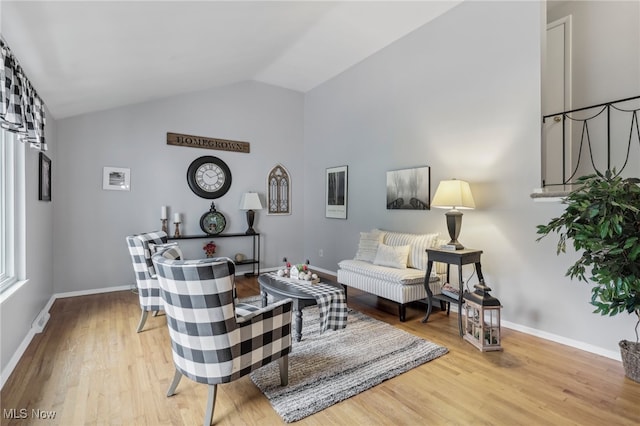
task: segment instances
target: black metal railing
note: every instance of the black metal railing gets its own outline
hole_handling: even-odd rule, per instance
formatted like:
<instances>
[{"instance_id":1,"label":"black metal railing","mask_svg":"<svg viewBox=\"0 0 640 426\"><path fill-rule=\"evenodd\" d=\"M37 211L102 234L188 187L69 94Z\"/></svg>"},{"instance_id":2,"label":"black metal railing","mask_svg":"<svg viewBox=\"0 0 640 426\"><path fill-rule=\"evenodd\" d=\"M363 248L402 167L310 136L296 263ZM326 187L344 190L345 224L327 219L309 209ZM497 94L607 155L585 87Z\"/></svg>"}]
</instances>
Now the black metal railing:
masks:
<instances>
[{"instance_id":1,"label":"black metal railing","mask_svg":"<svg viewBox=\"0 0 640 426\"><path fill-rule=\"evenodd\" d=\"M639 151L634 163L635 169L626 171L637 177L640 173L640 128L638 118L638 111L640 111L640 95L623 99L542 116L543 149L542 166L542 187L574 185L579 177L596 172L603 173L607 170L615 170L617 174L622 174L628 166L631 155L632 142L637 140ZM554 123L562 122L562 136L561 141L562 157L561 172L549 169L553 155L548 147L553 145L554 141L548 141L546 125L549 118L554 118ZM591 131L594 127L598 127L600 136L606 135L604 140L592 141ZM586 166L581 162L584 154L588 154L589 162ZM637 106L630 108L621 108L622 103ZM620 115L614 120L612 114ZM580 134L579 139L572 134ZM577 147L577 155L573 154ZM586 115L581 118L579 113ZM626 129L629 129L627 137ZM624 146L626 142L626 153Z\"/></svg>"}]
</instances>

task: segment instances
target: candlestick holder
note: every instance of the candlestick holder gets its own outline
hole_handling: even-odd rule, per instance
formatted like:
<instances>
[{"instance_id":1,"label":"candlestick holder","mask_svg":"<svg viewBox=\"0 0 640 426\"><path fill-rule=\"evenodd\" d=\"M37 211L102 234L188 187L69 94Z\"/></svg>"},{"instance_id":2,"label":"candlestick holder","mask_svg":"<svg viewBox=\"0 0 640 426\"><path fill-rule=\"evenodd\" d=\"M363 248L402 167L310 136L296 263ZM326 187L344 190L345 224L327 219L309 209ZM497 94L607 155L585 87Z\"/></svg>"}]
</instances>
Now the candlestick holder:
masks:
<instances>
[{"instance_id":1,"label":"candlestick holder","mask_svg":"<svg viewBox=\"0 0 640 426\"><path fill-rule=\"evenodd\" d=\"M175 238L179 238L181 236L180 231L180 230L179 226L181 222L174 222L175 228L174 236Z\"/></svg>"},{"instance_id":2,"label":"candlestick holder","mask_svg":"<svg viewBox=\"0 0 640 426\"><path fill-rule=\"evenodd\" d=\"M167 220L168 219L164 218L162 220L161 218L162 227L162 231L168 234Z\"/></svg>"}]
</instances>

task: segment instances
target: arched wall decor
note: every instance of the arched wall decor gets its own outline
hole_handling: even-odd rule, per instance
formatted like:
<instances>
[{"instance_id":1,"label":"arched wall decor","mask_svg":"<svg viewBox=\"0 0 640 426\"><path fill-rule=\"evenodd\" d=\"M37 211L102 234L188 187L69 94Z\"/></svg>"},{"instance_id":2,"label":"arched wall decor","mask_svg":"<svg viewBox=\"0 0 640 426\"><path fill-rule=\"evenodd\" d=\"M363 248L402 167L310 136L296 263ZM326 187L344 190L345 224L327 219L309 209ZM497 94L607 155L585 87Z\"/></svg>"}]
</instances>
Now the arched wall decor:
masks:
<instances>
[{"instance_id":1,"label":"arched wall decor","mask_svg":"<svg viewBox=\"0 0 640 426\"><path fill-rule=\"evenodd\" d=\"M268 174L267 183L267 209L269 215L287 215L291 214L291 201L290 197L291 193L291 178L289 173L285 167L278 163Z\"/></svg>"}]
</instances>

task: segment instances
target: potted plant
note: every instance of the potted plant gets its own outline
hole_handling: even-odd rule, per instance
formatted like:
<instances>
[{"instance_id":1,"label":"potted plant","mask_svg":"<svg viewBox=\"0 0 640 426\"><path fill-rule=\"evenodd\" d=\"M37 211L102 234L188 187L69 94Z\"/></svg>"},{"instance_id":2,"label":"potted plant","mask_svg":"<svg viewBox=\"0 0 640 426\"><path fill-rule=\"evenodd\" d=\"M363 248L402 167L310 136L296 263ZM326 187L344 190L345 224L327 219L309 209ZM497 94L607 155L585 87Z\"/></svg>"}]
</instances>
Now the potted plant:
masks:
<instances>
[{"instance_id":1,"label":"potted plant","mask_svg":"<svg viewBox=\"0 0 640 426\"><path fill-rule=\"evenodd\" d=\"M593 285L590 303L596 307L594 312L603 315L613 316L626 311L630 314L634 313L639 317L635 327L636 343L625 340L619 342L626 376L640 383L640 344L638 338L638 326L640 322L640 185L640 179L632 178L623 178L613 170L581 177L578 181L579 187L565 198L566 210L560 217L553 218L547 225L537 225L538 241L553 232L558 233L557 255L566 251L567 240L571 240L576 253L582 251L581 256L567 271L566 275Z\"/></svg>"}]
</instances>

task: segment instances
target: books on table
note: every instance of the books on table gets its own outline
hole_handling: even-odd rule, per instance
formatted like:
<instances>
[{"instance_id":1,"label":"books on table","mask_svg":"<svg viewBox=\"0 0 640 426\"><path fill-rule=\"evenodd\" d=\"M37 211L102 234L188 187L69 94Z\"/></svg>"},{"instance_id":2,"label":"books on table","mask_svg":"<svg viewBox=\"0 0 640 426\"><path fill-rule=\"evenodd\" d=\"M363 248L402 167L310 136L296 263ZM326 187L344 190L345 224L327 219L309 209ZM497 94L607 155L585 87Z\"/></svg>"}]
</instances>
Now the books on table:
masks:
<instances>
[{"instance_id":1,"label":"books on table","mask_svg":"<svg viewBox=\"0 0 640 426\"><path fill-rule=\"evenodd\" d=\"M445 283L441 289L441 293L457 300L459 299L459 288L452 285L448 283Z\"/></svg>"}]
</instances>

